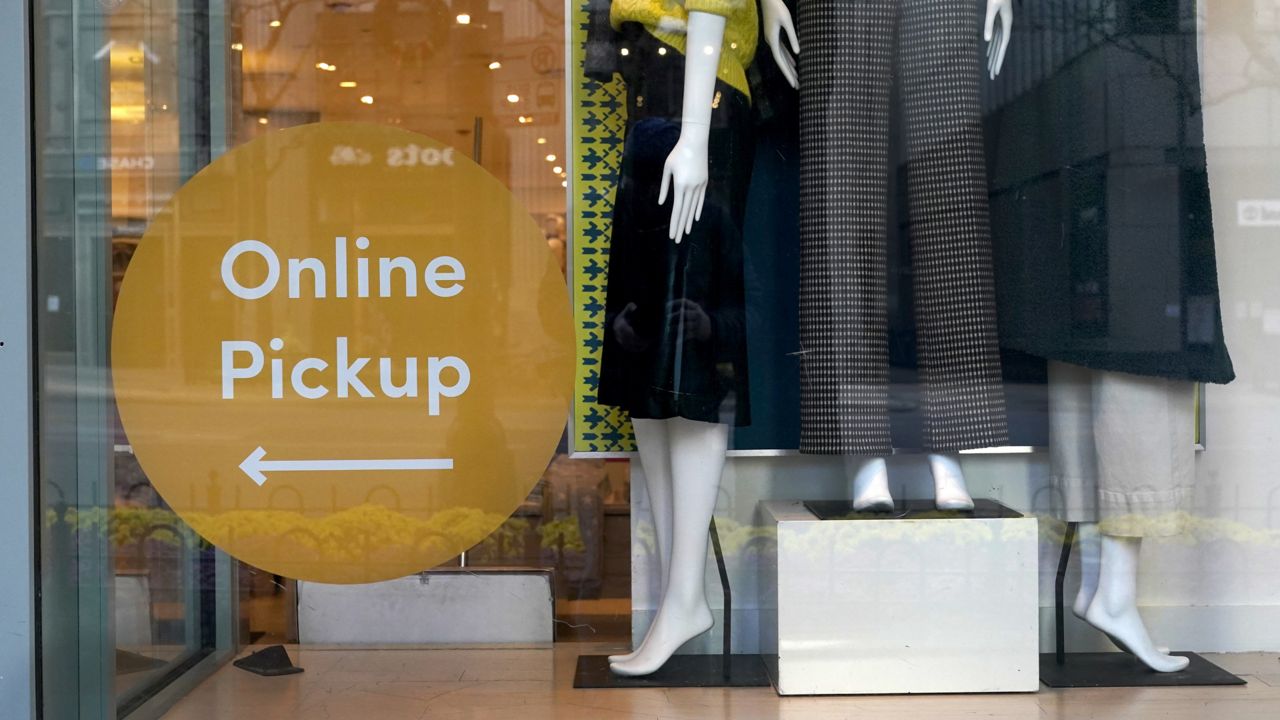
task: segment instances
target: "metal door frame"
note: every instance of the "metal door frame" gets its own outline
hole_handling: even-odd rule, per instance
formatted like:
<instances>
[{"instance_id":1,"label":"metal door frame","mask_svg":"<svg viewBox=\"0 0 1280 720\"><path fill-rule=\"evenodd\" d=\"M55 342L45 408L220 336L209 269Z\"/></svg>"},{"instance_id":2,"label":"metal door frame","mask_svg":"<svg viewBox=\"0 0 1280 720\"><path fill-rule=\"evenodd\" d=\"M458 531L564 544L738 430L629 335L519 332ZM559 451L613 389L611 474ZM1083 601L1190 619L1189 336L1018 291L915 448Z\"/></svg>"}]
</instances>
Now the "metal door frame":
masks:
<instances>
[{"instance_id":1,"label":"metal door frame","mask_svg":"<svg viewBox=\"0 0 1280 720\"><path fill-rule=\"evenodd\" d=\"M9 718L36 718L37 676L35 672L38 620L36 605L36 532L32 282L33 278L32 181L31 31L29 2L0 2L0 89L0 128L0 242L0 455L5 461L0 476L0 548L0 579L0 636L5 638L0 655L0 702Z\"/></svg>"}]
</instances>

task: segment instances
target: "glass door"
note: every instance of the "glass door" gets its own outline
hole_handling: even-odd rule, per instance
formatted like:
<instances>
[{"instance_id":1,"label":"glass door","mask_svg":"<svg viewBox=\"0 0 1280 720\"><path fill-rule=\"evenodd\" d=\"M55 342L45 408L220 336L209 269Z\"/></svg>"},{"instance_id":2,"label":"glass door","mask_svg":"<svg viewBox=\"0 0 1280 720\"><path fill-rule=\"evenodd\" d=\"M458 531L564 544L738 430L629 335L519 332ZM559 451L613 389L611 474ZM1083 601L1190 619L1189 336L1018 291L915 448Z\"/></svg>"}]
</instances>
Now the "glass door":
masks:
<instances>
[{"instance_id":1,"label":"glass door","mask_svg":"<svg viewBox=\"0 0 1280 720\"><path fill-rule=\"evenodd\" d=\"M116 415L108 358L112 314L120 283L144 227L180 185L208 162L214 142L212 109L226 92L212 83L209 37L221 4L198 0L37 0L33 2L36 171L36 287L41 538L41 643L43 718L123 717L147 706L147 702L231 647L231 561L205 544L167 508L138 464Z\"/></svg>"}]
</instances>

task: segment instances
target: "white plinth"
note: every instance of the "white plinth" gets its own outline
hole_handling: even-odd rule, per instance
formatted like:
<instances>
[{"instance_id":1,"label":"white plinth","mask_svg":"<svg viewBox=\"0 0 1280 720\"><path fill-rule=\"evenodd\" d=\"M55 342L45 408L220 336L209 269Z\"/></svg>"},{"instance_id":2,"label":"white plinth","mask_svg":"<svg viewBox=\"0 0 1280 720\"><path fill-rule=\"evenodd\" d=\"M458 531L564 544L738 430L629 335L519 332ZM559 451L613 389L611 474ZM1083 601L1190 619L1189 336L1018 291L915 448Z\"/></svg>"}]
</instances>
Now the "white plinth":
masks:
<instances>
[{"instance_id":1,"label":"white plinth","mask_svg":"<svg viewBox=\"0 0 1280 720\"><path fill-rule=\"evenodd\" d=\"M551 570L468 568L437 570L384 582L356 585L334 585L299 581L298 586L299 639L303 644L357 646L418 645L492 645L534 647L548 646L554 639L554 598Z\"/></svg>"},{"instance_id":2,"label":"white plinth","mask_svg":"<svg viewBox=\"0 0 1280 720\"><path fill-rule=\"evenodd\" d=\"M821 521L800 502L768 501L761 504L765 527L777 527L776 552L763 555L761 576L765 598L777 601L762 617L761 652L778 657L774 676L781 695L1026 692L1038 690L1037 522L1034 518L835 520Z\"/></svg>"}]
</instances>

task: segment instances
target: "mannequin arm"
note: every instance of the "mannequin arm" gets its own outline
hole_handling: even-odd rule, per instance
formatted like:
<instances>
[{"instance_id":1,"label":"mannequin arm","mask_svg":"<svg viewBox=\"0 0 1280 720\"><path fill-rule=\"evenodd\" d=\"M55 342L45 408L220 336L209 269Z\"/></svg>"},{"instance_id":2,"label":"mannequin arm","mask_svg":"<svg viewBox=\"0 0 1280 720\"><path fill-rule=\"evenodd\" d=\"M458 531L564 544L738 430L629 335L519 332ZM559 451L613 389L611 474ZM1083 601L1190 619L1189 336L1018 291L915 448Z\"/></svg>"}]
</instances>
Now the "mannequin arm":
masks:
<instances>
[{"instance_id":1,"label":"mannequin arm","mask_svg":"<svg viewBox=\"0 0 1280 720\"><path fill-rule=\"evenodd\" d=\"M998 75L1002 67L1009 44L1013 17L1012 0L988 0L984 34L984 40L988 42L988 50L987 55L989 76L992 80ZM1000 25L995 25L998 16Z\"/></svg>"},{"instance_id":2,"label":"mannequin arm","mask_svg":"<svg viewBox=\"0 0 1280 720\"><path fill-rule=\"evenodd\" d=\"M771 49L772 55L783 75L793 88L798 88L798 77L795 58L787 52L781 41L781 34L785 31L792 52L798 56L800 49L792 16L783 0L759 0L762 12L764 39Z\"/></svg>"},{"instance_id":3,"label":"mannequin arm","mask_svg":"<svg viewBox=\"0 0 1280 720\"><path fill-rule=\"evenodd\" d=\"M708 176L708 148L713 98L726 21L725 17L695 10L688 17L681 133L676 145L666 159L658 202L664 205L669 189L672 194L672 212L668 236L677 243L691 231L694 222L700 218L705 199Z\"/></svg>"}]
</instances>

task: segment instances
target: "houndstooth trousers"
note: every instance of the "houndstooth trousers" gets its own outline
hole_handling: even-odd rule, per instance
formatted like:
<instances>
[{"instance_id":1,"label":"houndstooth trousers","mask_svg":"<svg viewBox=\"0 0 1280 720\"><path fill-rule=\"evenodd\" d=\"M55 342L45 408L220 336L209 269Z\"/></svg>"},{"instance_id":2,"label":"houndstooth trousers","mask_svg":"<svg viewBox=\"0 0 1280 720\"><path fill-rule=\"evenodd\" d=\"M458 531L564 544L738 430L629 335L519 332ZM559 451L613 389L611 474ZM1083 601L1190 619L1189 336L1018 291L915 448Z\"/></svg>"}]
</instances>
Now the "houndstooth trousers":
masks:
<instances>
[{"instance_id":1,"label":"houndstooth trousers","mask_svg":"<svg viewBox=\"0 0 1280 720\"><path fill-rule=\"evenodd\" d=\"M1006 444L1008 435L998 342L987 193L979 101L981 27L976 0L798 0L801 166L801 452L883 456L892 453L888 410L889 374L886 258L891 91L895 77L901 81L907 149L907 184L925 450L941 452Z\"/></svg>"}]
</instances>

